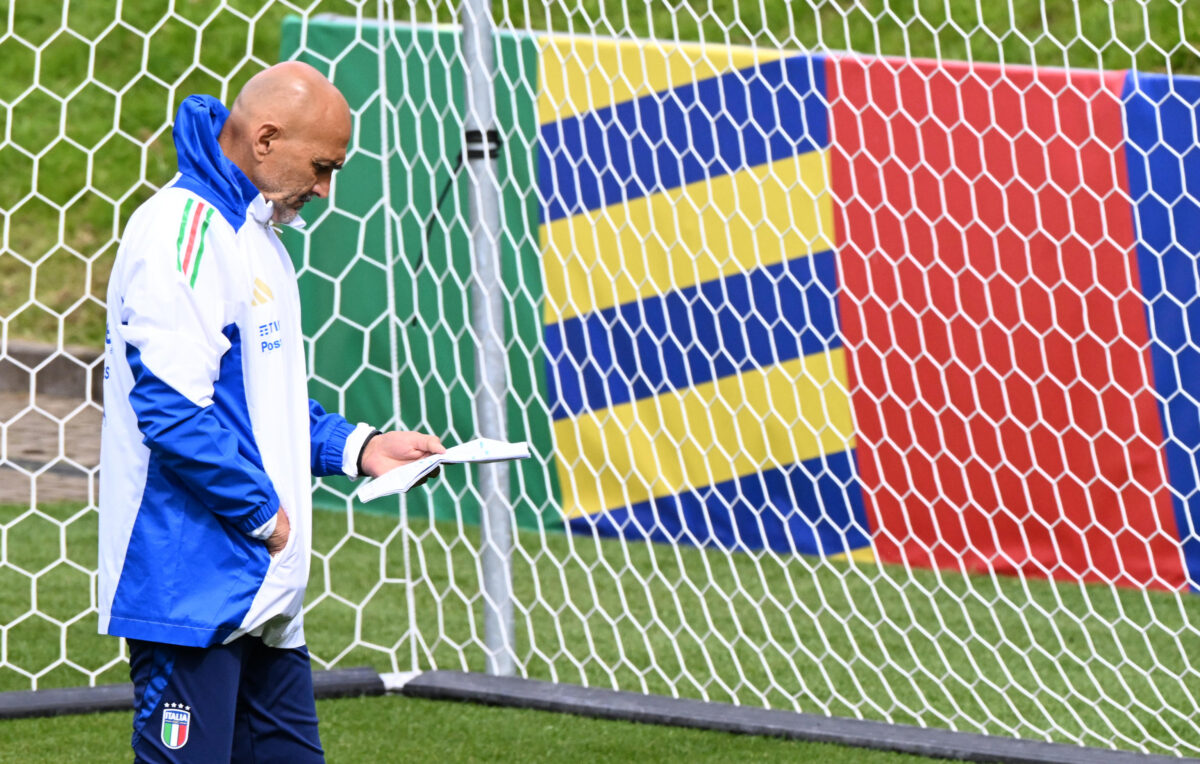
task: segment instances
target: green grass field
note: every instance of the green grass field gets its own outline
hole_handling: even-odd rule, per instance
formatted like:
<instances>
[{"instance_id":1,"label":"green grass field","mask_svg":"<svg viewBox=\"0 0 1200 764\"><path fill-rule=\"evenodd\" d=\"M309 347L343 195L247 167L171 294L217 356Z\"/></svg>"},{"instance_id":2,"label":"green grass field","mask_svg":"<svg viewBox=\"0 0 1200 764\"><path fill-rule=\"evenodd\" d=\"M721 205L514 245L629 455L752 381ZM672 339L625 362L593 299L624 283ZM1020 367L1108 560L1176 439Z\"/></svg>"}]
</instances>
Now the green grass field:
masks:
<instances>
[{"instance_id":1,"label":"green grass field","mask_svg":"<svg viewBox=\"0 0 1200 764\"><path fill-rule=\"evenodd\" d=\"M1200 602L1192 596L960 575L798 557L783 559L553 534L520 533L514 574L519 662L529 677L847 716L1095 745L1200 753L1193 692L1200 682L1183 641L1200 618ZM317 553L306 621L309 644L317 663L338 667L370 665L382 671L420 667L483 669L482 617L477 564L478 528L413 523L404 534L393 517L316 512ZM116 640L96 635L94 613L65 628L31 612L35 595L39 612L62 620L88 610L90 589L86 575L56 562L62 542L70 559L85 568L95 563L95 515L69 504L41 508L65 528L12 507L0 508L10 562L0 570L0 623L20 622L7 629L7 660L39 678L39 687L87 684L79 668L97 672L97 683L128 681ZM30 679L12 668L0 669L0 689L27 689ZM425 574L410 587L403 582L404 556ZM13 570L47 571L33 580Z\"/></svg>"},{"instance_id":2,"label":"green grass field","mask_svg":"<svg viewBox=\"0 0 1200 764\"><path fill-rule=\"evenodd\" d=\"M451 762L511 763L588 761L597 764L622 764L633 761L686 761L700 764L734 762L810 762L814 764L917 764L944 760L820 744L580 718L567 715L395 697L318 701L322 738L329 762L405 762L409 764L444 764ZM102 764L129 761L129 714L107 714L0 722L0 764Z\"/></svg>"}]
</instances>

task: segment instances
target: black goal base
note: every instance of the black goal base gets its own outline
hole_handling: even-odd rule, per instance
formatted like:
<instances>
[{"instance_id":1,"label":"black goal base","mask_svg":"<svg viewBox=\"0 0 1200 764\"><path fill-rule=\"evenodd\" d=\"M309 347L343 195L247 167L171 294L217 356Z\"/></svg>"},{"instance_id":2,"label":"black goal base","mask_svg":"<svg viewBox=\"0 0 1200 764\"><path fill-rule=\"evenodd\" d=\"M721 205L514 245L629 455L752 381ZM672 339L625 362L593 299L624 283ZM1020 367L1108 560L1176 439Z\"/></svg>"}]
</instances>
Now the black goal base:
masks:
<instances>
[{"instance_id":1,"label":"black goal base","mask_svg":"<svg viewBox=\"0 0 1200 764\"><path fill-rule=\"evenodd\" d=\"M605 719L676 726L828 743L975 762L1010 762L1016 764L1154 764L1194 760L1173 756L1119 751L946 730L760 708L532 680L444 670L382 675L369 668L314 672L314 689L317 699L397 693L416 698L450 700L563 713ZM0 719L131 710L134 701L131 684L0 693Z\"/></svg>"}]
</instances>

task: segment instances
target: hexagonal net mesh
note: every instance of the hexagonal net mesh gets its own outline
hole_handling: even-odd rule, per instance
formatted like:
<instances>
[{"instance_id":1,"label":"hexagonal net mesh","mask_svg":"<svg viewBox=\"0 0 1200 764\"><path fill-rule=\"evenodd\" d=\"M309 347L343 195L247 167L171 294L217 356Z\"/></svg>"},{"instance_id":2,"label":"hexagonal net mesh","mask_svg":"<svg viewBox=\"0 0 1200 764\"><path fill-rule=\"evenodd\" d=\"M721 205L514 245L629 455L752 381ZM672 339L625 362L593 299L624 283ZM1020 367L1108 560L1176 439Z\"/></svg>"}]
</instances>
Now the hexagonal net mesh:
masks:
<instances>
[{"instance_id":1,"label":"hexagonal net mesh","mask_svg":"<svg viewBox=\"0 0 1200 764\"><path fill-rule=\"evenodd\" d=\"M885 3L494 3L490 88L470 89L458 4L373 2L121 1L111 4L9 0L0 49L0 218L4 223L0 267L0 690L126 681L123 644L96 634L97 464L105 286L122 228L132 211L175 173L170 120L185 95L207 92L229 102L250 75L278 59L304 59L328 74L348 97L357 127L331 199L311 203L305 233L284 233L300 277L312 396L353 421L433 432L452 445L479 436L479 399L501 412L508 440L529 442L534 456L507 469L511 600L498 604L483 594L480 473L458 465L412 493L363 504L348 479L319 479L305 630L318 667L485 668L485 611L512 608L511 658L517 674L559 681L1116 748L1197 754L1198 634L1200 347L1193 338L1200 222L1198 7L1169 0L1094 5L1055 15L1039 2L914 4L902 12ZM501 147L492 172L468 152L464 134L490 102ZM479 332L471 312L483 293L500 300L503 330ZM473 188L496 191L495 225L477 219ZM477 395L485 345L504 385ZM479 283L486 257L500 275Z\"/></svg>"}]
</instances>

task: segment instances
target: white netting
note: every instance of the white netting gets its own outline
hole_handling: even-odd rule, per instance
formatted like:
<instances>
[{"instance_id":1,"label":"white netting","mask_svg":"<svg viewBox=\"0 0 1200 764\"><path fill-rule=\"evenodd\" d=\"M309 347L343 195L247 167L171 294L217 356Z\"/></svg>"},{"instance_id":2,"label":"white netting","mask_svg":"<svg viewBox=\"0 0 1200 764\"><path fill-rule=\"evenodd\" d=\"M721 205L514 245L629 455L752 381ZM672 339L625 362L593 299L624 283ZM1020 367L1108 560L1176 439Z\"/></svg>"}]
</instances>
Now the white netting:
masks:
<instances>
[{"instance_id":1,"label":"white netting","mask_svg":"<svg viewBox=\"0 0 1200 764\"><path fill-rule=\"evenodd\" d=\"M1182 2L1098 3L1061 19L1037 2L1014 0L985 8L874 3L746 4L493 4L499 222L493 239L502 274L489 288L503 300L506 437L530 442L535 456L511 471L514 668L522 676L1134 750L1200 753L1196 716L1199 538L1193 524L1198 379L1189 322L1197 294L1198 210L1196 7ZM239 2L8 2L0 49L0 220L0 530L0 690L126 681L121 644L95 634L96 493L104 287L124 220L175 172L169 122L184 95L207 92L228 102L251 74L282 57L309 60L346 92L356 119L355 139L329 205L314 204L308 233L287 239L300 273L314 397L353 419L434 432L451 444L475 437L476 331L472 325L472 183L481 177L463 142L470 107L457 4ZM316 665L483 669L486 649L478 475L448 466L437 486L363 507L347 481L319 482L307 629Z\"/></svg>"}]
</instances>

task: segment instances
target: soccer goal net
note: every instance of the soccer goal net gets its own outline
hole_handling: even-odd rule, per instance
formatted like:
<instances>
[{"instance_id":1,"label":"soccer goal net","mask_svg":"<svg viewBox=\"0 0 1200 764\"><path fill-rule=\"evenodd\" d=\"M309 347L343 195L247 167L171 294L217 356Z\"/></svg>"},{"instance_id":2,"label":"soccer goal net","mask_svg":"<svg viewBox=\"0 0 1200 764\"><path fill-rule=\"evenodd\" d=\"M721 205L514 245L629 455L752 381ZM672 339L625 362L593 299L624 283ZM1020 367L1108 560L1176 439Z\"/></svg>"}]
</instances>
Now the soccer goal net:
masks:
<instances>
[{"instance_id":1,"label":"soccer goal net","mask_svg":"<svg viewBox=\"0 0 1200 764\"><path fill-rule=\"evenodd\" d=\"M318 480L306 634L317 667L497 670L553 681L1112 748L1199 755L1197 646L1200 638L1200 226L1200 5L1164 0L1070 4L830 2L328 2L7 0L0 54L0 691L128 681L124 646L96 633L97 489L105 287L124 221L175 173L170 121L187 94L208 93L229 102L249 76L280 59L309 61L342 88L356 117L350 153L330 198L309 204L306 230L284 234L299 275L312 397L354 421L433 432L451 445L485 435L529 443L532 458L503 467L446 466L436 481L402 496L362 503L348 479Z\"/></svg>"}]
</instances>

